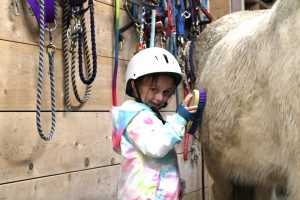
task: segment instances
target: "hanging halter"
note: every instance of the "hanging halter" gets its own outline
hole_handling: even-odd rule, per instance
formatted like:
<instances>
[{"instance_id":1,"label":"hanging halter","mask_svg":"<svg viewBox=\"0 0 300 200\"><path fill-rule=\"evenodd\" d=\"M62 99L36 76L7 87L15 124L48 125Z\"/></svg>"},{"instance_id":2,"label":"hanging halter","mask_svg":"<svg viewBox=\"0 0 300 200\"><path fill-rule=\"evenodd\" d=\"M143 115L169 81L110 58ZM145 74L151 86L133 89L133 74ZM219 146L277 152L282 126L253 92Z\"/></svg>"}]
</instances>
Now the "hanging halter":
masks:
<instances>
[{"instance_id":1,"label":"hanging halter","mask_svg":"<svg viewBox=\"0 0 300 200\"><path fill-rule=\"evenodd\" d=\"M68 56L69 52L68 47L68 40L71 39L70 51L72 55L71 60L71 75L73 91L76 99L80 104L79 106L87 102L90 96L92 88L92 83L96 77L97 69L96 45L95 38L94 12L93 1L89 1L90 16L91 26L91 41L92 45L93 67L93 71L91 71L91 64L89 55L89 51L87 37L87 33L84 14L88 9L83 9L83 4L87 0L65 0L63 6L63 50L65 70L65 79L64 83L65 87L65 102L67 110L70 111L73 106L72 106L70 102L69 85L69 76L70 72L69 65L69 60ZM76 52L76 47L78 47L78 62L80 79L86 86L85 94L83 98L80 97L77 87L75 70ZM85 62L87 74L89 78L88 80L85 80L83 73L83 66L82 51L84 51Z\"/></svg>"},{"instance_id":2,"label":"hanging halter","mask_svg":"<svg viewBox=\"0 0 300 200\"><path fill-rule=\"evenodd\" d=\"M43 3L45 7L43 9L44 14L42 18L43 18L44 22L43 21L44 25L42 26L47 27L48 25L48 23L54 23L55 17L55 10L56 8L54 3L53 1L55 0L44 0ZM41 1L37 0L27 0L31 8L34 13L34 17L35 16L38 23L41 21L41 11L40 7L39 2L42 3Z\"/></svg>"},{"instance_id":3,"label":"hanging halter","mask_svg":"<svg viewBox=\"0 0 300 200\"><path fill-rule=\"evenodd\" d=\"M54 68L54 61L55 47L52 40L52 33L56 27L56 22L58 14L57 15L58 2L55 0L45 0L47 1L41 0L40 1L34 0L28 0L29 3L32 9L35 14L37 21L39 24L40 32L39 41L40 39L39 46L39 62L38 77L37 100L37 106L36 117L37 129L39 134L42 139L47 141L51 139L55 133L56 119L55 94ZM49 31L49 44L46 49L48 55L49 63L50 84L51 90L51 110L52 120L50 133L44 135L41 125L41 112L42 92L44 64L44 48L45 40L44 36L45 34L45 30ZM54 24L54 27L50 27L50 24Z\"/></svg>"}]
</instances>

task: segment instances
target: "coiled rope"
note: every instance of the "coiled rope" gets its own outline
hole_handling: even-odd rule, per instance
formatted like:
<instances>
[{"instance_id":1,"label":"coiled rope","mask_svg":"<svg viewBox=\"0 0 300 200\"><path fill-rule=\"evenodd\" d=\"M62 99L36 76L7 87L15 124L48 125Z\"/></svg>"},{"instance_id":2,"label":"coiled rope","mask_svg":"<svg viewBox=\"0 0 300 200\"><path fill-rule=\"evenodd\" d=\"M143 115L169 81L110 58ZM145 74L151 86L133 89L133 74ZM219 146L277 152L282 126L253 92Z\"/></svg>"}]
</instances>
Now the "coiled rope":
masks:
<instances>
[{"instance_id":1,"label":"coiled rope","mask_svg":"<svg viewBox=\"0 0 300 200\"><path fill-rule=\"evenodd\" d=\"M71 105L70 99L69 84L70 69L69 64L69 60L68 53L69 55L68 45L69 35L72 35L69 37L73 37L71 40L71 51L72 55L71 60L71 78L73 90L75 96L77 101L81 104L87 102L90 97L91 92L92 88L92 84L87 85L86 88L85 94L83 98L80 97L77 87L76 78L76 74L75 70L76 66L75 61L76 61L75 56L76 50L75 50L77 43L76 39L77 28L82 28L75 25L73 30L69 28L71 18L70 13L69 2L66 0L63 5L63 37L62 35L63 43L63 55L65 71L64 77L65 99L65 104L68 111L69 111L76 106ZM86 30L85 18L84 15L80 21L82 27L83 41L83 46L85 55L85 59L88 77L92 75L90 63L89 52Z\"/></svg>"},{"instance_id":2,"label":"coiled rope","mask_svg":"<svg viewBox=\"0 0 300 200\"><path fill-rule=\"evenodd\" d=\"M90 21L91 37L92 49L93 67L93 72L91 76L87 79L86 80L83 73L82 62L82 40L81 29L79 29L78 36L78 40L79 66L79 72L80 78L83 83L88 85L92 83L95 79L97 72L97 56L96 49L95 30L94 9L94 5L93 0L89 0L88 5L89 3L90 17ZM80 10L81 11L83 11L83 5Z\"/></svg>"},{"instance_id":3,"label":"coiled rope","mask_svg":"<svg viewBox=\"0 0 300 200\"><path fill-rule=\"evenodd\" d=\"M41 112L42 90L43 79L44 61L44 51L45 37L44 39L45 31L45 2L44 0L40 0L39 2L40 14L40 19L39 24L40 32L39 41L40 39L39 46L39 62L38 77L37 100L36 121L37 125L37 129L39 134L41 138L47 141L51 139L55 133L56 119L55 93L54 69L54 59L55 47L52 42L52 31L57 27L51 28L48 27L49 33L49 44L47 47L47 52L49 60L50 88L51 86L51 110L52 120L50 133L46 134L44 134L42 129L41 122ZM56 21L58 14L57 15L58 1L54 0L55 13L55 17L54 22L56 25Z\"/></svg>"}]
</instances>

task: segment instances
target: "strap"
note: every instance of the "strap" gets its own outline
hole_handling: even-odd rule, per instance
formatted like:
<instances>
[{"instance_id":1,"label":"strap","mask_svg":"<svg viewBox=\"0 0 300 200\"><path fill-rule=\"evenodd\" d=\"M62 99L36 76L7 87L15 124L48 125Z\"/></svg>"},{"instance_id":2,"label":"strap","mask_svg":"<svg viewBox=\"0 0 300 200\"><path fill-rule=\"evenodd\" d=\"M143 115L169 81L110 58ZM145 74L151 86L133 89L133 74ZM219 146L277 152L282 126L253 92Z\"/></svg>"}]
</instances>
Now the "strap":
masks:
<instances>
[{"instance_id":1,"label":"strap","mask_svg":"<svg viewBox=\"0 0 300 200\"><path fill-rule=\"evenodd\" d=\"M118 66L118 62L119 44L119 26L120 8L120 0L115 0L116 7L115 14L115 53L113 75L112 91L113 105L114 106L118 105L117 104L117 80Z\"/></svg>"},{"instance_id":2,"label":"strap","mask_svg":"<svg viewBox=\"0 0 300 200\"><path fill-rule=\"evenodd\" d=\"M181 103L178 107L178 110L177 111L179 115L180 115L188 121L189 121L193 119L193 115L185 109L183 105Z\"/></svg>"},{"instance_id":3,"label":"strap","mask_svg":"<svg viewBox=\"0 0 300 200\"><path fill-rule=\"evenodd\" d=\"M47 27L48 25L48 23L52 23L54 22L55 14L54 1L56 0L45 0L44 3L44 23L44 27ZM27 0L32 10L33 11L37 21L39 23L41 18L40 15L40 8L38 0Z\"/></svg>"}]
</instances>

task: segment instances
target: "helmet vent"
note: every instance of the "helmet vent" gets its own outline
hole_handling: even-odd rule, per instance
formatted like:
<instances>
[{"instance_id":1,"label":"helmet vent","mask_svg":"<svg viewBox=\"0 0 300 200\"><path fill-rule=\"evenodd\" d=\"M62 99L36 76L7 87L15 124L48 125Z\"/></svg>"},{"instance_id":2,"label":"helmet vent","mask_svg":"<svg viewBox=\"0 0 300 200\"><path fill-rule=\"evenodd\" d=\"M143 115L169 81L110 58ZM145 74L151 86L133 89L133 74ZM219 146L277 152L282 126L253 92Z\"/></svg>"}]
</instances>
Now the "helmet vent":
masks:
<instances>
[{"instance_id":1,"label":"helmet vent","mask_svg":"<svg viewBox=\"0 0 300 200\"><path fill-rule=\"evenodd\" d=\"M166 63L169 63L167 56L164 54L163 55L166 61Z\"/></svg>"}]
</instances>

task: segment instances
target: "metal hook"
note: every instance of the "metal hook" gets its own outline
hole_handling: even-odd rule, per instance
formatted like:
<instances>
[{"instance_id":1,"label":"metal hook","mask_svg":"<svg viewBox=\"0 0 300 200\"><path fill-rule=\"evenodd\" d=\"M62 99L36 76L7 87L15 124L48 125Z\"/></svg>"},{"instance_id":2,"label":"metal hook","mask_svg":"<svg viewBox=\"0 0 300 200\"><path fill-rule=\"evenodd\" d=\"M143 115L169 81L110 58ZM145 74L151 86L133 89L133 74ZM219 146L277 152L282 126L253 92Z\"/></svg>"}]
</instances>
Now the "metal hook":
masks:
<instances>
[{"instance_id":1,"label":"metal hook","mask_svg":"<svg viewBox=\"0 0 300 200\"><path fill-rule=\"evenodd\" d=\"M31 7L28 7L28 12L29 12L31 16L35 16L35 15Z\"/></svg>"},{"instance_id":2,"label":"metal hook","mask_svg":"<svg viewBox=\"0 0 300 200\"><path fill-rule=\"evenodd\" d=\"M20 12L19 7L19 0L14 0L13 7L13 9L15 16L19 16Z\"/></svg>"},{"instance_id":3,"label":"metal hook","mask_svg":"<svg viewBox=\"0 0 300 200\"><path fill-rule=\"evenodd\" d=\"M181 17L184 17L186 19L190 18L191 14L189 11L184 11L181 15Z\"/></svg>"},{"instance_id":4,"label":"metal hook","mask_svg":"<svg viewBox=\"0 0 300 200\"><path fill-rule=\"evenodd\" d=\"M48 23L48 27L44 29L50 32L54 31L56 29L57 26L57 21L56 20L54 20L54 26L53 27L50 27L50 24L53 24L53 23ZM50 27L50 28L49 27Z\"/></svg>"}]
</instances>

